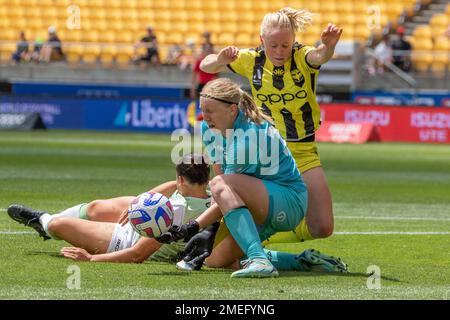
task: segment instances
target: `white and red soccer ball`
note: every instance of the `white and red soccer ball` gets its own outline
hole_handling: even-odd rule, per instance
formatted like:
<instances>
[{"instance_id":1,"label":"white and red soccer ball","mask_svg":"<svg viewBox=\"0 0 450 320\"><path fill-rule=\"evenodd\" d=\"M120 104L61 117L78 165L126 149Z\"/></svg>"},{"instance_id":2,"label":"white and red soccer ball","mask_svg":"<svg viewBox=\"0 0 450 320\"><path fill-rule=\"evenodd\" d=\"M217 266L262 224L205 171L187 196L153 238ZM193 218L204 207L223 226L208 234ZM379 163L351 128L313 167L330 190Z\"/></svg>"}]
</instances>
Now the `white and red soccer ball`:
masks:
<instances>
[{"instance_id":1,"label":"white and red soccer ball","mask_svg":"<svg viewBox=\"0 0 450 320\"><path fill-rule=\"evenodd\" d=\"M159 236L170 228L173 222L174 213L172 205L169 199L160 193L152 192L145 192L131 201L128 208L128 215L129 221L135 231L144 237L154 238Z\"/></svg>"}]
</instances>

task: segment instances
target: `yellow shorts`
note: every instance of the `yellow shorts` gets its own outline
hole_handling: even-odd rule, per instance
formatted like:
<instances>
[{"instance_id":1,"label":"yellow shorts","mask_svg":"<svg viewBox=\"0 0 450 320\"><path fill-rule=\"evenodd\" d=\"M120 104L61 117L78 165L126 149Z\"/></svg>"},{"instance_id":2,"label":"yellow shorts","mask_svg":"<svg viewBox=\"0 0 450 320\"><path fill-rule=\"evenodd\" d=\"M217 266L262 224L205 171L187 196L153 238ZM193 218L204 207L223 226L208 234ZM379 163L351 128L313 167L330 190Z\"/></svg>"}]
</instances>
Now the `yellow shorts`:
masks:
<instances>
[{"instance_id":1,"label":"yellow shorts","mask_svg":"<svg viewBox=\"0 0 450 320\"><path fill-rule=\"evenodd\" d=\"M321 166L320 158L319 156L316 142L287 142L288 147L290 150L296 162L298 170L302 173L313 168ZM272 236L267 240L262 243L265 245L272 242L297 242L298 240L294 232L292 231L288 231L286 232L279 232ZM220 243L223 240L230 234L228 229L222 219L214 241L214 247Z\"/></svg>"},{"instance_id":2,"label":"yellow shorts","mask_svg":"<svg viewBox=\"0 0 450 320\"><path fill-rule=\"evenodd\" d=\"M303 173L313 168L321 166L320 158L319 156L316 142L287 142L288 147L292 154L295 160L300 173Z\"/></svg>"}]
</instances>

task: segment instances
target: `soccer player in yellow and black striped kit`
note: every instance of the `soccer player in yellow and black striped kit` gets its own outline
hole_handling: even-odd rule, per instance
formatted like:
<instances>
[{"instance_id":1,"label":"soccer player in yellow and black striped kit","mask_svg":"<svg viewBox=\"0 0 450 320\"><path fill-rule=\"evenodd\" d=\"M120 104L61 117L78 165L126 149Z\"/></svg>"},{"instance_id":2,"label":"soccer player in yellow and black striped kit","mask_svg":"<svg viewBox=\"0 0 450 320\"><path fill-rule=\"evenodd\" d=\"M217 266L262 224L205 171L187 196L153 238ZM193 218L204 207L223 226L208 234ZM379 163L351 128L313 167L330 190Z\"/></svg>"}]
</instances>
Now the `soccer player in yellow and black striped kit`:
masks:
<instances>
[{"instance_id":1,"label":"soccer player in yellow and black striped kit","mask_svg":"<svg viewBox=\"0 0 450 320\"><path fill-rule=\"evenodd\" d=\"M283 8L277 12L267 14L262 21L260 33L261 47L254 49L239 49L233 46L225 47L217 54L211 54L202 61L200 67L204 72L217 73L228 69L248 79L254 99L260 108L272 118L276 127L287 142L309 191L307 214L297 227L294 232L277 234L270 238L269 241L281 241L289 237L302 241L328 237L333 233L334 223L331 196L326 178L322 168L315 140L315 133L320 125L320 109L316 99L316 85L320 66L331 59L342 32L340 28L330 23L321 34L321 44L316 47L306 46L295 42L295 32L305 29L312 21L312 14L307 10L297 10L290 8ZM227 231L222 228L217 234L215 243L217 244Z\"/></svg>"}]
</instances>

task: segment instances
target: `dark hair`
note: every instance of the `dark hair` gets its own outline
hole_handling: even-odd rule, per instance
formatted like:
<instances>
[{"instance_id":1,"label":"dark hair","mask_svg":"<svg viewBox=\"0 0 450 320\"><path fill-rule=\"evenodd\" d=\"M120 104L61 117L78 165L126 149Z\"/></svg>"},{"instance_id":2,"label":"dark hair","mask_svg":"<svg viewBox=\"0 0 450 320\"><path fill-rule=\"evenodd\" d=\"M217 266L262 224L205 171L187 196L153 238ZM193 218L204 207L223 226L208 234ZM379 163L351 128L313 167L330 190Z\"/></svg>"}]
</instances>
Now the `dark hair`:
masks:
<instances>
[{"instance_id":1,"label":"dark hair","mask_svg":"<svg viewBox=\"0 0 450 320\"><path fill-rule=\"evenodd\" d=\"M203 185L208 183L210 174L210 167L205 159L202 154L197 154L191 153L183 156L179 162L176 167L177 176L181 176L186 179L191 183Z\"/></svg>"}]
</instances>

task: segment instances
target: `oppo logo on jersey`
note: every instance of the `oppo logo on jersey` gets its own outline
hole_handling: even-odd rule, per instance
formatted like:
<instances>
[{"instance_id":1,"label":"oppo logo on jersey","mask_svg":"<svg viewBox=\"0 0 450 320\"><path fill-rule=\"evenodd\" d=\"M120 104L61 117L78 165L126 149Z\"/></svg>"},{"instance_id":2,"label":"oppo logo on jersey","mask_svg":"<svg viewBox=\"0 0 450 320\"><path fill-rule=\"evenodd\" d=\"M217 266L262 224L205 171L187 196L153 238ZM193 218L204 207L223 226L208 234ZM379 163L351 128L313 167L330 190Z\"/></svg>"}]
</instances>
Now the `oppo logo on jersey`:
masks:
<instances>
[{"instance_id":1,"label":"oppo logo on jersey","mask_svg":"<svg viewBox=\"0 0 450 320\"><path fill-rule=\"evenodd\" d=\"M276 94L271 94L267 95L259 93L256 96L258 100L264 103L275 104L281 102L285 105L287 104L285 103L292 101L296 99L305 99L307 96L307 92L304 90L300 90L294 95L290 93Z\"/></svg>"}]
</instances>

